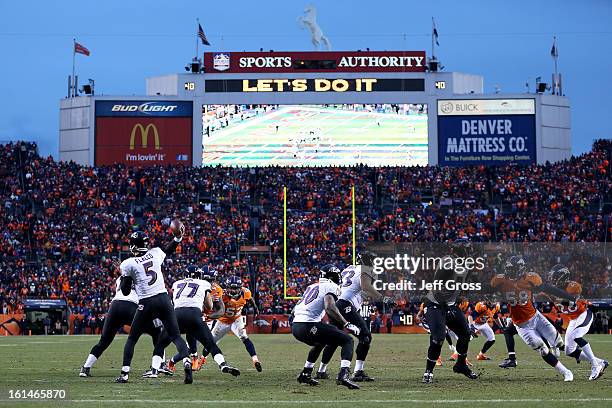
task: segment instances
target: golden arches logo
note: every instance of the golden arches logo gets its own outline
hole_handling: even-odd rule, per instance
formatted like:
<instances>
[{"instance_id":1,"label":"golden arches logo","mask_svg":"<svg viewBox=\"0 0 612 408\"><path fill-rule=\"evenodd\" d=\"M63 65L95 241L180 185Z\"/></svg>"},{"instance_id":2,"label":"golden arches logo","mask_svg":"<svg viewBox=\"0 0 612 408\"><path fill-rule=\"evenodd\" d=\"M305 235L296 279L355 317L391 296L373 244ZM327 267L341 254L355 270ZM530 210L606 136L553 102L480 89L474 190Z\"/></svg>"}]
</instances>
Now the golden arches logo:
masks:
<instances>
[{"instance_id":1,"label":"golden arches logo","mask_svg":"<svg viewBox=\"0 0 612 408\"><path fill-rule=\"evenodd\" d=\"M156 126L152 123L146 125L146 127L139 123L135 125L132 129L130 139L130 150L133 150L135 145L135 140L137 131L140 131L142 146L142 148L147 148L148 142L148 134L151 129L154 138L155 150L160 150L159 134Z\"/></svg>"}]
</instances>

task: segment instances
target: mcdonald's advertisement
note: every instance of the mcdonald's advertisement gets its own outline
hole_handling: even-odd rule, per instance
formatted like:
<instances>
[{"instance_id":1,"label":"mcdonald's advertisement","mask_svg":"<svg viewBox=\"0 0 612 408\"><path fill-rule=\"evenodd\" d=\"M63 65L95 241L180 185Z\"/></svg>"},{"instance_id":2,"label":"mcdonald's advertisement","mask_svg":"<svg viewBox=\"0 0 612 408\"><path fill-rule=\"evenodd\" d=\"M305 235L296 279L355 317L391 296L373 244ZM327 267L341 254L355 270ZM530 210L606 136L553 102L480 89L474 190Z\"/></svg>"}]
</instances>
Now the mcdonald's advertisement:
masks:
<instances>
[{"instance_id":1,"label":"mcdonald's advertisement","mask_svg":"<svg viewBox=\"0 0 612 408\"><path fill-rule=\"evenodd\" d=\"M120 163L130 166L146 166L176 164L192 165L192 102L142 101L97 101L96 108L95 165L99 166Z\"/></svg>"}]
</instances>

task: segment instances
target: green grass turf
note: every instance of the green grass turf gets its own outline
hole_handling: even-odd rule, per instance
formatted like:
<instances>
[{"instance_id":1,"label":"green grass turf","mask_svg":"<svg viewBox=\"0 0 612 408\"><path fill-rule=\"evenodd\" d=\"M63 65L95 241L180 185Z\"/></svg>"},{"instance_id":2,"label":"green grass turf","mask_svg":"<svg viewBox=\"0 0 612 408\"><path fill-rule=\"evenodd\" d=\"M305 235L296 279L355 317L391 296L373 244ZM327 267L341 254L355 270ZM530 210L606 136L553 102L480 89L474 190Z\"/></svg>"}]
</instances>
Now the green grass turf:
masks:
<instances>
[{"instance_id":1,"label":"green grass turf","mask_svg":"<svg viewBox=\"0 0 612 408\"><path fill-rule=\"evenodd\" d=\"M241 369L243 374L238 379L221 373L211 359L201 372L194 373L194 385L183 385L181 371L174 378L143 379L139 376L149 365L152 347L150 337L144 336L137 345L130 384L116 384L112 381L120 371L122 350L126 337L120 335L92 369L93 378L78 378L78 371L90 349L97 341L97 336L0 337L0 406L122 407L151 406L265 406L269 407L302 406L357 406L361 407L450 406L500 406L541 407L612 406L612 368L598 381L588 381L590 366L565 357L561 359L575 374L574 383L564 383L560 376L517 338L518 368L510 370L499 369L496 364L505 356L505 346L501 335L490 352L493 361L476 362L476 369L482 373L480 380L471 380L453 373L449 361L435 371L436 384L420 385L428 339L426 335L380 335L375 335L365 369L377 382L364 384L361 390L351 391L335 385L333 380L324 381L319 387L300 386L295 379L307 355L307 347L287 335L253 335L252 338L264 367L262 374L255 371L243 346L235 337L226 337L220 344L228 360ZM65 389L68 399L60 401L17 401L8 399L9 389ZM589 335L595 354L606 359L612 359L612 336ZM470 344L471 359L484 341L479 337ZM338 359L337 354L330 365L330 373L337 373ZM445 345L443 358L450 353Z\"/></svg>"}]
</instances>

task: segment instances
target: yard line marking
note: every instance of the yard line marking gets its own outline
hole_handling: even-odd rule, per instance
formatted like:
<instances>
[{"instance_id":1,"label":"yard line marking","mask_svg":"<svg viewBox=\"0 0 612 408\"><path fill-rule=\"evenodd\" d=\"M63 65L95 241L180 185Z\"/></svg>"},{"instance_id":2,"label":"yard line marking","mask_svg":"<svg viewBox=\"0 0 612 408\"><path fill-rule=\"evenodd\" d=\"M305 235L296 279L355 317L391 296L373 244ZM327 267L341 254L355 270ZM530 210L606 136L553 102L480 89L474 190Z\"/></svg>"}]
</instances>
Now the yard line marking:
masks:
<instances>
[{"instance_id":1,"label":"yard line marking","mask_svg":"<svg viewBox=\"0 0 612 408\"><path fill-rule=\"evenodd\" d=\"M335 404L340 403L344 404L367 403L416 403L433 404L478 403L522 403L527 402L531 403L546 402L593 402L612 401L612 398L587 398L553 399L534 398L516 399L405 399L362 399L340 400L336 399L330 400L264 400L260 401L242 400L186 400L174 399L170 400L138 399L126 398L125 400L117 399L62 399L61 403L121 403L126 402L135 403L158 404L178 403L197 404L252 405L277 404L314 404L318 403L327 404ZM31 399L20 400L14 399L0 399L0 402L42 402L46 403L56 400L46 399L41 399L37 400Z\"/></svg>"},{"instance_id":2,"label":"yard line marking","mask_svg":"<svg viewBox=\"0 0 612 408\"><path fill-rule=\"evenodd\" d=\"M65 339L69 341L26 341L8 344L0 344L0 347L6 347L19 346L35 344L66 344L74 342L90 342L93 340L90 338L88 339ZM95 336L98 337L100 336Z\"/></svg>"}]
</instances>

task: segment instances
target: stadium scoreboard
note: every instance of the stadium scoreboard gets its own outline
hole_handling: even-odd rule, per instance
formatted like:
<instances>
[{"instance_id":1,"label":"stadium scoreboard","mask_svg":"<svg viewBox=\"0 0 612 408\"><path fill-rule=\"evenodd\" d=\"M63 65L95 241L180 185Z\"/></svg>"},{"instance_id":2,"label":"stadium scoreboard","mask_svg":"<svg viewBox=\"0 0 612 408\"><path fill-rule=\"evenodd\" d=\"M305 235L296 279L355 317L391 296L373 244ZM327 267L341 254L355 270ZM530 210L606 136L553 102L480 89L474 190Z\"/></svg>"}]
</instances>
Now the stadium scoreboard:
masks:
<instances>
[{"instance_id":1,"label":"stadium scoreboard","mask_svg":"<svg viewBox=\"0 0 612 408\"><path fill-rule=\"evenodd\" d=\"M395 165L495 165L507 163L542 163L562 160L571 156L569 101L563 96L539 94L485 94L483 76L463 73L427 71L426 54L422 51L252 52L204 52L202 73L181 73L147 78L145 96L86 96L61 100L60 110L60 159L91 165L118 163L141 166L170 164L248 166L269 165L352 165L361 163L374 166Z\"/></svg>"}]
</instances>

